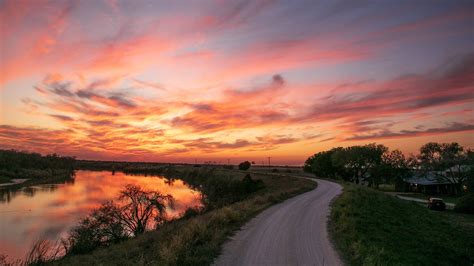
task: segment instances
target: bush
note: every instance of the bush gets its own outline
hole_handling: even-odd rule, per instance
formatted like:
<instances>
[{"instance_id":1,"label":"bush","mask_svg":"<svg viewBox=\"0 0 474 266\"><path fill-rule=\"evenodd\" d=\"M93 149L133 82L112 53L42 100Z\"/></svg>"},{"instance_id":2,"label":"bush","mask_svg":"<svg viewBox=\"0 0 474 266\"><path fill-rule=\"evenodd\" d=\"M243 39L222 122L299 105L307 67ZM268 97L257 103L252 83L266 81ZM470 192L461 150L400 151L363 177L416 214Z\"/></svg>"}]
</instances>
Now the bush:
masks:
<instances>
[{"instance_id":1,"label":"bush","mask_svg":"<svg viewBox=\"0 0 474 266\"><path fill-rule=\"evenodd\" d=\"M474 214L474 193L470 193L458 199L457 203L455 206L454 210L457 212L463 213Z\"/></svg>"},{"instance_id":2,"label":"bush","mask_svg":"<svg viewBox=\"0 0 474 266\"><path fill-rule=\"evenodd\" d=\"M230 176L216 175L212 169L204 171L191 171L184 180L193 187L201 191L203 198L203 202L208 210L220 207L233 202L239 201L247 197L251 193L256 191L264 187L263 181L259 180L253 180L250 175L247 174L241 181Z\"/></svg>"},{"instance_id":3,"label":"bush","mask_svg":"<svg viewBox=\"0 0 474 266\"><path fill-rule=\"evenodd\" d=\"M247 170L251 167L251 163L249 161L245 161L245 162L240 163L238 167L239 167L239 170Z\"/></svg>"},{"instance_id":4,"label":"bush","mask_svg":"<svg viewBox=\"0 0 474 266\"><path fill-rule=\"evenodd\" d=\"M186 210L181 217L181 219L188 219L199 215L203 213L204 209L200 207L190 207L192 208L187 208Z\"/></svg>"},{"instance_id":5,"label":"bush","mask_svg":"<svg viewBox=\"0 0 474 266\"><path fill-rule=\"evenodd\" d=\"M243 194L246 194L254 192L265 187L262 180L255 180L251 178L250 174L247 174L243 179L241 182L241 185Z\"/></svg>"}]
</instances>

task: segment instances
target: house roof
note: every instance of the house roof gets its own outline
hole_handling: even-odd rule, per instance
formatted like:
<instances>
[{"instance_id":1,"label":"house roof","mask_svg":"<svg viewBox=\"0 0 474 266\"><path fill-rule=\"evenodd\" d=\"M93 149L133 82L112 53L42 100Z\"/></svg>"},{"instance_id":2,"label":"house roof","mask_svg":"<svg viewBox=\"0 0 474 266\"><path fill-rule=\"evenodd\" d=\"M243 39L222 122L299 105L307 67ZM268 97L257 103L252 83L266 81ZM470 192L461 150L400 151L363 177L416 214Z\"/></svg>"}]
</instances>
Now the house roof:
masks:
<instances>
[{"instance_id":1,"label":"house roof","mask_svg":"<svg viewBox=\"0 0 474 266\"><path fill-rule=\"evenodd\" d=\"M429 177L410 177L405 179L404 180L404 181L411 184L428 185L436 185L447 184L451 184L451 183L445 180Z\"/></svg>"}]
</instances>

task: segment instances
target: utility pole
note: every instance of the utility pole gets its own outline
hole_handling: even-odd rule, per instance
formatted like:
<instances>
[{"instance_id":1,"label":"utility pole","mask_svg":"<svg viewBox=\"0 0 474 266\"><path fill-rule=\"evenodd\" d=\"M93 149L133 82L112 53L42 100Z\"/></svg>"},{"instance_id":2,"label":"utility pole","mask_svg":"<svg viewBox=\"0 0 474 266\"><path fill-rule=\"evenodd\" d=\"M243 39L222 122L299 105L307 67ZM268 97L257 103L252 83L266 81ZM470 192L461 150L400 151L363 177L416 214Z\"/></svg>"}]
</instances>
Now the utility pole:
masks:
<instances>
[{"instance_id":1,"label":"utility pole","mask_svg":"<svg viewBox=\"0 0 474 266\"><path fill-rule=\"evenodd\" d=\"M270 163L270 161L271 157L268 157L268 165L269 169L271 164Z\"/></svg>"}]
</instances>

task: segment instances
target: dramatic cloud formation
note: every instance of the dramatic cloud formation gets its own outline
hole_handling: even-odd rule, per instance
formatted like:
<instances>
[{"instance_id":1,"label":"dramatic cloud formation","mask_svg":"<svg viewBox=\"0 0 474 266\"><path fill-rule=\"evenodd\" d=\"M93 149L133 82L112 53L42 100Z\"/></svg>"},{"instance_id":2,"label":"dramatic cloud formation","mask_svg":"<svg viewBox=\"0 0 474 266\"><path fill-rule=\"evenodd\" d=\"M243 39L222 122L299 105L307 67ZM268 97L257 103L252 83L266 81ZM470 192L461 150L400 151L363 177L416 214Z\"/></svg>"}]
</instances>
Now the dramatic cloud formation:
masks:
<instances>
[{"instance_id":1,"label":"dramatic cloud formation","mask_svg":"<svg viewBox=\"0 0 474 266\"><path fill-rule=\"evenodd\" d=\"M0 3L1 44L0 51L0 147L72 155L80 158L158 161L226 160L230 158L256 160L272 155L276 163L300 164L309 154L338 145L343 146L377 141L413 153L422 142L444 140L457 141L468 147L474 146L471 135L474 130L474 36L472 26L474 4L466 2L422 3L373 3L369 5L343 2L217 1L190 3L177 2L167 3L165 9L158 1L118 1L97 2L53 1L4 1Z\"/></svg>"}]
</instances>

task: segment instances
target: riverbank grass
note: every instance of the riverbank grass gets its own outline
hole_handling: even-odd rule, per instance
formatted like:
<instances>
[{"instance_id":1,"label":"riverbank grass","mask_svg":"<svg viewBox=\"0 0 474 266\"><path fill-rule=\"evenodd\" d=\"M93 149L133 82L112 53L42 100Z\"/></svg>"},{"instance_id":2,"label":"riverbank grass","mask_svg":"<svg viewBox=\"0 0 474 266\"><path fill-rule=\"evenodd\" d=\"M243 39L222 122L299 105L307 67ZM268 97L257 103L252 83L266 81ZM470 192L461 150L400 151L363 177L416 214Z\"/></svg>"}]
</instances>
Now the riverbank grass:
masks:
<instances>
[{"instance_id":1,"label":"riverbank grass","mask_svg":"<svg viewBox=\"0 0 474 266\"><path fill-rule=\"evenodd\" d=\"M56 265L192 265L210 265L218 254L223 243L246 222L260 212L272 205L299 194L315 188L316 183L312 181L288 176L278 176L266 174L252 174L252 178L262 180L266 188L254 192L245 199L213 210L202 214L193 215L164 224L157 231L151 231L137 237L105 248L101 248L89 254L69 256L52 263ZM230 178L242 179L246 173L236 171L226 175Z\"/></svg>"},{"instance_id":2,"label":"riverbank grass","mask_svg":"<svg viewBox=\"0 0 474 266\"><path fill-rule=\"evenodd\" d=\"M432 211L415 203L404 201L364 187L349 185L344 185L344 192L333 204L331 214L330 229L337 247L349 265L471 265L474 261L474 225L468 222L470 219L452 214Z\"/></svg>"}]
</instances>

